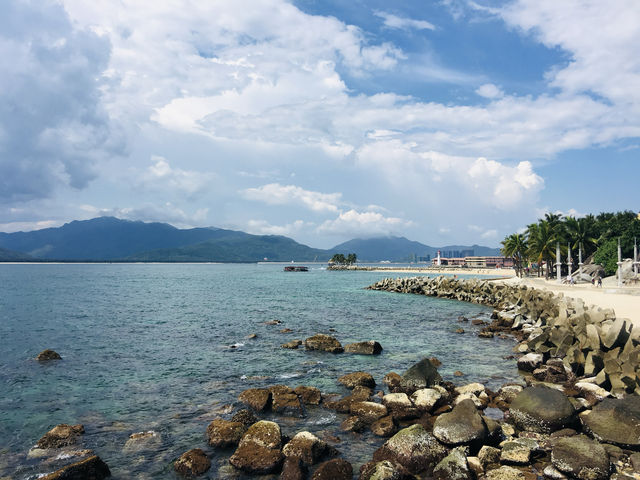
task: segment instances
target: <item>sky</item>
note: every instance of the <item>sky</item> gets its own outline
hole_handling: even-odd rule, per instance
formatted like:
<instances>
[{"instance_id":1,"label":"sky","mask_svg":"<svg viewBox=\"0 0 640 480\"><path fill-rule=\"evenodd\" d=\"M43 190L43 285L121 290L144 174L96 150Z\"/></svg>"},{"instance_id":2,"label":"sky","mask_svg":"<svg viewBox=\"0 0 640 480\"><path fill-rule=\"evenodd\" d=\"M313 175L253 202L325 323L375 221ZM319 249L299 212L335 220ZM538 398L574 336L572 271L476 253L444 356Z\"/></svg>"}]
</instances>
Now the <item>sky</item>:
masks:
<instances>
[{"instance_id":1,"label":"sky","mask_svg":"<svg viewBox=\"0 0 640 480\"><path fill-rule=\"evenodd\" d=\"M209 226L288 236L313 247L327 248L352 238L398 235L434 246L475 243L491 246L550 211L575 216L604 211L639 210L640 100L640 7L636 0L430 0L349 0L236 0L232 1L125 0L3 0L0 9L0 232L27 231L105 215L134 220L168 222L178 227Z\"/></svg>"}]
</instances>

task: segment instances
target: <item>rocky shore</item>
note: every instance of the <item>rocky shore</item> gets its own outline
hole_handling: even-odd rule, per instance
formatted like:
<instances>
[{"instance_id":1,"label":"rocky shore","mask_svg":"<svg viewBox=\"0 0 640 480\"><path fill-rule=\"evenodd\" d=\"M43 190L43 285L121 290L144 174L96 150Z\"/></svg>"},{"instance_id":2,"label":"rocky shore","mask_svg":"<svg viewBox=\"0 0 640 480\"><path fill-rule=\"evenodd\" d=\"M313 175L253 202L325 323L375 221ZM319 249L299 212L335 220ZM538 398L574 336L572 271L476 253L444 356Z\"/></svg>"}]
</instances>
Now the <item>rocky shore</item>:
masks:
<instances>
[{"instance_id":1,"label":"rocky shore","mask_svg":"<svg viewBox=\"0 0 640 480\"><path fill-rule=\"evenodd\" d=\"M514 357L524 377L520 384L507 384L494 391L478 383L458 385L443 380L438 371L439 360L425 357L402 373L390 372L380 380L365 371L347 372L334 380L350 390L347 396L329 394L311 386L275 385L244 390L239 394L237 404L202 428L203 441L174 460L172 469L181 477L234 479L257 475L263 478L330 480L450 479L454 480L569 479L600 480L640 479L640 371L638 364L640 333L627 320L615 317L614 311L588 308L580 301L523 286L476 280L417 277L383 280L367 288L373 290L420 294L493 306L492 322L459 318L460 324L473 323L469 330L479 329L477 342L495 335L511 335L518 339ZM69 449L76 450L77 462L68 465L44 478L107 478L109 467L89 450L79 450L84 432L82 425L59 425L43 436L34 448L58 454ZM379 354L383 347L373 340L342 346L338 340L324 333L294 342L311 352L327 355L327 361L343 351L369 355ZM297 420L321 409L333 411L343 437L342 442L334 436L316 434L303 429L291 432ZM377 437L371 457L361 465L351 465L341 454L352 435ZM133 443L153 440L155 432L142 432L129 439ZM212 468L212 453L218 458L217 472Z\"/></svg>"}]
</instances>

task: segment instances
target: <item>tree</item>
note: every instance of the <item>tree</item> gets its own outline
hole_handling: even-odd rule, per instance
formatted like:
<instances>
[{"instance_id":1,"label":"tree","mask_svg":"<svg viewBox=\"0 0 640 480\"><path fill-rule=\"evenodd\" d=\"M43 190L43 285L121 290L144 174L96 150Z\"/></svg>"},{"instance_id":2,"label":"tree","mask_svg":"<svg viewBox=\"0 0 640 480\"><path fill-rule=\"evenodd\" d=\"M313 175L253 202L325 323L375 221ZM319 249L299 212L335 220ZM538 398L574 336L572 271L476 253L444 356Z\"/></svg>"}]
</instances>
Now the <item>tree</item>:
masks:
<instances>
[{"instance_id":1,"label":"tree","mask_svg":"<svg viewBox=\"0 0 640 480\"><path fill-rule=\"evenodd\" d=\"M522 276L523 262L527 255L528 245L525 236L521 234L513 234L505 238L502 242L503 247L501 250L504 256L513 258L518 276Z\"/></svg>"},{"instance_id":2,"label":"tree","mask_svg":"<svg viewBox=\"0 0 640 480\"><path fill-rule=\"evenodd\" d=\"M356 263L357 259L357 255L354 253L349 253L346 258L346 262L348 265L352 265Z\"/></svg>"},{"instance_id":3,"label":"tree","mask_svg":"<svg viewBox=\"0 0 640 480\"><path fill-rule=\"evenodd\" d=\"M547 266L546 271L546 278L549 278L551 271L550 267L556 258L556 245L560 239L557 233L558 229L553 227L547 220L540 220L529 239L530 250L529 251L530 256L536 260L539 264L544 260Z\"/></svg>"},{"instance_id":4,"label":"tree","mask_svg":"<svg viewBox=\"0 0 640 480\"><path fill-rule=\"evenodd\" d=\"M356 263L357 257L355 253L351 253L346 256L346 258L344 254L334 254L328 263L331 263L341 265L352 265Z\"/></svg>"},{"instance_id":5,"label":"tree","mask_svg":"<svg viewBox=\"0 0 640 480\"><path fill-rule=\"evenodd\" d=\"M570 241L572 250L578 251L581 246L583 253L583 258L586 258L595 252L598 243L594 226L595 218L591 215L577 219L573 217L568 217L565 222L569 241Z\"/></svg>"}]
</instances>

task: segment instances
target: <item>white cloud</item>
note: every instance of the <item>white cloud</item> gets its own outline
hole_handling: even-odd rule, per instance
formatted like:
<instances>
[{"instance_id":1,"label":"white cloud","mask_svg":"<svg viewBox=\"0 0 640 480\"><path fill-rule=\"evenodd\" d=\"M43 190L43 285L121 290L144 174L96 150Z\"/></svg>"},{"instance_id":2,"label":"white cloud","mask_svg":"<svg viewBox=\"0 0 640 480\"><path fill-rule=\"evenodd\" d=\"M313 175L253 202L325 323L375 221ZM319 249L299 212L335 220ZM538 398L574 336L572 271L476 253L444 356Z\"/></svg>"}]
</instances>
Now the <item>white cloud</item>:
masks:
<instances>
[{"instance_id":1,"label":"white cloud","mask_svg":"<svg viewBox=\"0 0 640 480\"><path fill-rule=\"evenodd\" d=\"M485 98L492 99L500 98L504 96L504 92L500 88L495 85L491 83L487 83L480 86L476 91L477 94Z\"/></svg>"},{"instance_id":2,"label":"white cloud","mask_svg":"<svg viewBox=\"0 0 640 480\"><path fill-rule=\"evenodd\" d=\"M246 199L258 201L273 205L301 205L315 212L338 212L338 206L341 202L342 193L331 193L329 194L306 190L300 187L293 185L281 185L277 183L273 183L254 188L246 189L240 192Z\"/></svg>"},{"instance_id":3,"label":"white cloud","mask_svg":"<svg viewBox=\"0 0 640 480\"><path fill-rule=\"evenodd\" d=\"M490 229L481 234L481 238L484 239L493 239L497 238L498 233L497 230L493 229Z\"/></svg>"},{"instance_id":4,"label":"white cloud","mask_svg":"<svg viewBox=\"0 0 640 480\"><path fill-rule=\"evenodd\" d=\"M387 12L377 11L373 14L383 19L385 26L389 28L400 29L434 30L435 26L429 22L424 20L418 20L405 17L401 17Z\"/></svg>"},{"instance_id":5,"label":"white cloud","mask_svg":"<svg viewBox=\"0 0 640 480\"><path fill-rule=\"evenodd\" d=\"M359 212L352 209L345 212L341 212L337 218L333 220L327 220L318 227L318 232L322 234L332 234L344 236L362 236L385 235L400 231L406 227L411 226L412 222L395 217L386 217L378 212L371 211Z\"/></svg>"},{"instance_id":6,"label":"white cloud","mask_svg":"<svg viewBox=\"0 0 640 480\"><path fill-rule=\"evenodd\" d=\"M215 174L208 172L189 171L178 168L172 168L165 158L158 156L152 156L150 160L154 163L146 169L139 180L140 183L143 187L155 190L161 190L167 193L170 191L179 193L184 195L188 198L192 198L196 195L211 187L211 183L215 178Z\"/></svg>"},{"instance_id":7,"label":"white cloud","mask_svg":"<svg viewBox=\"0 0 640 480\"><path fill-rule=\"evenodd\" d=\"M99 216L112 216L123 219L147 221L148 222L166 222L180 228L190 228L198 225L202 225L207 220L209 208L201 208L192 213L185 212L184 210L169 202L160 205L154 204L146 204L136 207L125 207L103 208L97 207L90 205L84 205L82 209L88 214L87 218Z\"/></svg>"},{"instance_id":8,"label":"white cloud","mask_svg":"<svg viewBox=\"0 0 640 480\"><path fill-rule=\"evenodd\" d=\"M277 235L290 236L300 232L303 230L313 228L315 224L311 222L307 222L302 220L297 220L291 223L284 225L273 225L264 220L249 220L244 228L249 233L261 235Z\"/></svg>"}]
</instances>

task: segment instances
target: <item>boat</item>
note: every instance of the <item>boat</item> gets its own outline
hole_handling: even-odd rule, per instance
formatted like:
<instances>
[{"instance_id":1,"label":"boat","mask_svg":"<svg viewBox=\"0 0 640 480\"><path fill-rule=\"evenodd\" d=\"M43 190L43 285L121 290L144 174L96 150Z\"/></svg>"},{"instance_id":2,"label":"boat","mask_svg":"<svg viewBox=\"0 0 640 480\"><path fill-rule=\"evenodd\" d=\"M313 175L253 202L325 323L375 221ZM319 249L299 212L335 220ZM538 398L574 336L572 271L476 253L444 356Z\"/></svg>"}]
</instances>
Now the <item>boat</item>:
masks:
<instances>
[{"instance_id":1,"label":"boat","mask_svg":"<svg viewBox=\"0 0 640 480\"><path fill-rule=\"evenodd\" d=\"M302 266L292 265L290 266L285 266L284 269L285 272L305 272L309 271L307 266Z\"/></svg>"}]
</instances>

